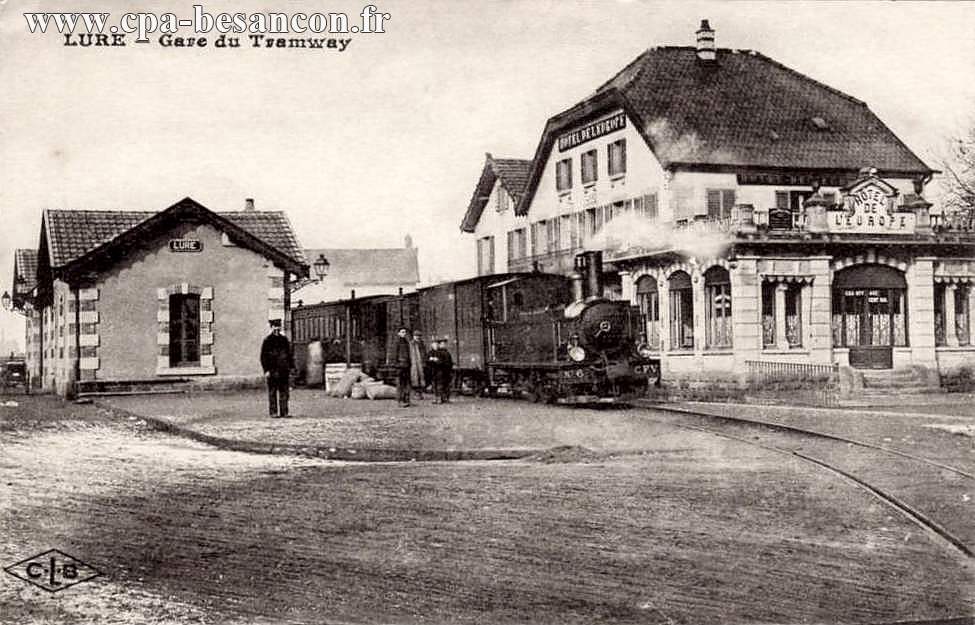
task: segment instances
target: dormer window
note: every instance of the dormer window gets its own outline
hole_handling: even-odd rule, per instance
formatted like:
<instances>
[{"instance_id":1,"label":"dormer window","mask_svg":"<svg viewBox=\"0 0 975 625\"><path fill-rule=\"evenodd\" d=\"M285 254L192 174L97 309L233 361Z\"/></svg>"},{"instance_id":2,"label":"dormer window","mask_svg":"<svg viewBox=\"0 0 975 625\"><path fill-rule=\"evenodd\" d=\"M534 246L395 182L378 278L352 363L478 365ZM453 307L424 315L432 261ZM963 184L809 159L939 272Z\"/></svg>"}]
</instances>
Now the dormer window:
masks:
<instances>
[{"instance_id":1,"label":"dormer window","mask_svg":"<svg viewBox=\"0 0 975 625\"><path fill-rule=\"evenodd\" d=\"M824 131L829 130L829 124L824 118L817 116L811 118L811 121L817 130Z\"/></svg>"},{"instance_id":2,"label":"dormer window","mask_svg":"<svg viewBox=\"0 0 975 625\"><path fill-rule=\"evenodd\" d=\"M582 182L584 185L593 183L598 179L597 162L597 151L594 149L583 153L581 161L582 165Z\"/></svg>"},{"instance_id":3,"label":"dormer window","mask_svg":"<svg viewBox=\"0 0 975 625\"><path fill-rule=\"evenodd\" d=\"M556 188L558 192L567 192L571 190L572 186L572 161L570 157L557 162L556 167Z\"/></svg>"}]
</instances>

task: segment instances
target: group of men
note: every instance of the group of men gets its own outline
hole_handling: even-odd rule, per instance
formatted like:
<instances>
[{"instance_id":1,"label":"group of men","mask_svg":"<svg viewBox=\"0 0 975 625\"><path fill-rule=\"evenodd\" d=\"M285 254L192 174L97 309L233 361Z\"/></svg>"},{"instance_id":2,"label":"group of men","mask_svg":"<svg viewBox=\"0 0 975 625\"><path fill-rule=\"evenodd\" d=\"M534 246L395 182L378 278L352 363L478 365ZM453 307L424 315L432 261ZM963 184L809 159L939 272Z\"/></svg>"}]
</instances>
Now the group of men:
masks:
<instances>
[{"instance_id":1,"label":"group of men","mask_svg":"<svg viewBox=\"0 0 975 625\"><path fill-rule=\"evenodd\" d=\"M400 407L410 407L413 392L420 400L428 382L432 382L434 393L434 403L449 403L453 371L453 361L445 339L433 340L433 349L428 351L419 331L414 331L411 336L405 327L399 329L392 362L397 366L397 391ZM289 418L289 399L290 373L293 366L293 354L290 343L282 333L281 320L270 320L271 332L262 343L260 361L267 382L269 415L273 418Z\"/></svg>"},{"instance_id":2,"label":"group of men","mask_svg":"<svg viewBox=\"0 0 975 625\"><path fill-rule=\"evenodd\" d=\"M407 328L403 327L398 329L393 361L398 370L397 383L398 402L401 407L409 407L414 392L420 400L428 382L432 382L434 394L434 403L449 403L453 371L453 359L447 347L447 340L442 338L433 340L433 349L428 351L418 330L414 330L411 337Z\"/></svg>"}]
</instances>

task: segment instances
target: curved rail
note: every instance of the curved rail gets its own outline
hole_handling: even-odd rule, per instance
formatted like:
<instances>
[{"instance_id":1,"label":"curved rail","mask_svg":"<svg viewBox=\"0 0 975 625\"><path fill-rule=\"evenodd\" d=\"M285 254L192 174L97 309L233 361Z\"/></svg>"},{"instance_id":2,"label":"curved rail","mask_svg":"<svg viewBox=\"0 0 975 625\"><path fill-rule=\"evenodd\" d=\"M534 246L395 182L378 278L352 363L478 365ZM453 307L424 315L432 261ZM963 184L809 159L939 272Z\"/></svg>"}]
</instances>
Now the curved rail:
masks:
<instances>
[{"instance_id":1,"label":"curved rail","mask_svg":"<svg viewBox=\"0 0 975 625\"><path fill-rule=\"evenodd\" d=\"M774 422L730 416L656 405L647 404L642 406L650 409L666 412L691 415L714 420L720 420L757 426L779 431L806 435L812 437L832 440L883 452L930 465L966 478L975 480L975 474L926 458L895 449L842 436Z\"/></svg>"},{"instance_id":2,"label":"curved rail","mask_svg":"<svg viewBox=\"0 0 975 625\"><path fill-rule=\"evenodd\" d=\"M964 556L967 560L975 559L975 552L961 540L940 524L910 504L856 476L826 461L797 450L759 442L726 432L693 424L666 423L680 428L698 431L744 443L770 451L800 458L845 479L885 503L954 552ZM786 425L694 411L656 406L652 408L662 411L753 426L841 442L881 451L910 459L953 472L962 476L975 479L971 473L904 452L844 437Z\"/></svg>"}]
</instances>

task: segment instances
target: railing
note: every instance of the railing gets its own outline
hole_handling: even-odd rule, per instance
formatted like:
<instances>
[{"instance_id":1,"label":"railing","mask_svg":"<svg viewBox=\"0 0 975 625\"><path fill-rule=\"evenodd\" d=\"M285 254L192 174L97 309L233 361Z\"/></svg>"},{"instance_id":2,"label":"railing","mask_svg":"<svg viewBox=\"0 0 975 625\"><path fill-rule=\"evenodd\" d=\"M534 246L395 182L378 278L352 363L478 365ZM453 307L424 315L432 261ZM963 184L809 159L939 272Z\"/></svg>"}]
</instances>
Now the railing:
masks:
<instances>
[{"instance_id":1,"label":"railing","mask_svg":"<svg viewBox=\"0 0 975 625\"><path fill-rule=\"evenodd\" d=\"M931 225L933 231L940 232L975 232L975 211L968 213L958 213L949 215L935 214L930 215Z\"/></svg>"},{"instance_id":2,"label":"railing","mask_svg":"<svg viewBox=\"0 0 975 625\"><path fill-rule=\"evenodd\" d=\"M759 396L771 401L787 401L798 404L810 403L827 407L837 405L840 396L839 373L839 365L828 365L759 361L746 361L749 373L749 388Z\"/></svg>"},{"instance_id":3,"label":"railing","mask_svg":"<svg viewBox=\"0 0 975 625\"><path fill-rule=\"evenodd\" d=\"M822 380L826 382L838 373L838 366L833 364L827 365L762 361L746 361L749 371L749 378L755 382L759 383L790 380Z\"/></svg>"}]
</instances>

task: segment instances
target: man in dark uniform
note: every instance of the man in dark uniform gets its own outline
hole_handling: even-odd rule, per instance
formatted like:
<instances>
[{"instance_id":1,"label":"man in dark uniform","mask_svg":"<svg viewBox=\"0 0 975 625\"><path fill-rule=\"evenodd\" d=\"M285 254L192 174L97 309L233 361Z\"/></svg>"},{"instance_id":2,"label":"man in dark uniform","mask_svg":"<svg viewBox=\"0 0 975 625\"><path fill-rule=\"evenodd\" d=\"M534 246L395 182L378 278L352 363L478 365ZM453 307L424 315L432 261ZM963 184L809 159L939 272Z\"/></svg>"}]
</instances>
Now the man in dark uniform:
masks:
<instances>
[{"instance_id":1,"label":"man in dark uniform","mask_svg":"<svg viewBox=\"0 0 975 625\"><path fill-rule=\"evenodd\" d=\"M281 332L281 320L275 319L269 322L271 327L271 334L266 337L262 344L260 358L262 367L267 381L268 393L268 406L269 414L272 418L281 417L288 417L289 383L290 371L293 363L291 346L289 340Z\"/></svg>"},{"instance_id":2,"label":"man in dark uniform","mask_svg":"<svg viewBox=\"0 0 975 625\"><path fill-rule=\"evenodd\" d=\"M401 327L398 331L393 354L393 363L397 368L397 394L400 407L410 407L411 382L411 366L412 362L411 353L411 345L406 328Z\"/></svg>"},{"instance_id":3,"label":"man in dark uniform","mask_svg":"<svg viewBox=\"0 0 975 625\"><path fill-rule=\"evenodd\" d=\"M435 403L449 403L453 365L451 353L447 349L447 339L440 339L435 342L435 349L431 350L429 358L435 396Z\"/></svg>"}]
</instances>

